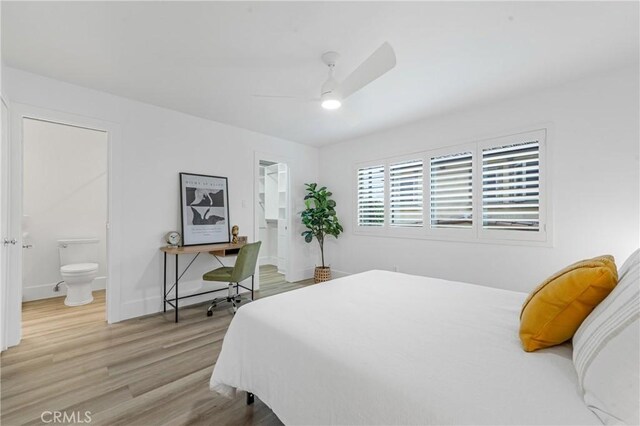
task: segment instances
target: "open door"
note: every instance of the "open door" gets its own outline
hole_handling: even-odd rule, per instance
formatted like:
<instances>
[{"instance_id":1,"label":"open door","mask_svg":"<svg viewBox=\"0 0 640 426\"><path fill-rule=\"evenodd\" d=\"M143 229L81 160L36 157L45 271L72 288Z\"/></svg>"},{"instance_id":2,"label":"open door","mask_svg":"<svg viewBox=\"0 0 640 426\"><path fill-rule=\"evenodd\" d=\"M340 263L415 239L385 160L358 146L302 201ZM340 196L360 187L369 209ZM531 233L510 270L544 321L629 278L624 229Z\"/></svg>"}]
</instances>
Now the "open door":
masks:
<instances>
[{"instance_id":1,"label":"open door","mask_svg":"<svg viewBox=\"0 0 640 426\"><path fill-rule=\"evenodd\" d=\"M9 206L9 164L8 111L8 107L3 98L0 97L1 110L0 127L0 217L0 320L0 350L3 351L7 348L6 335L7 337L7 304L8 272L8 258L11 247L11 239L9 235L9 214L8 210Z\"/></svg>"}]
</instances>

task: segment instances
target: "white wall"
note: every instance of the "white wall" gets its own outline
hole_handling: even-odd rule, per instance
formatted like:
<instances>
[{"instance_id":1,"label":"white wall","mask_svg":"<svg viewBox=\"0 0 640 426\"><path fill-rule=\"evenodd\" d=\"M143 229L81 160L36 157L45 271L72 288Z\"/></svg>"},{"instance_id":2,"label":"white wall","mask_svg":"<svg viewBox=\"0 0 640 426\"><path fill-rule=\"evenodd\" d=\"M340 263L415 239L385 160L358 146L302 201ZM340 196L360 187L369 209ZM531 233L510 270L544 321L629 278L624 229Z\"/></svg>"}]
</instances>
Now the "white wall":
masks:
<instances>
[{"instance_id":1,"label":"white wall","mask_svg":"<svg viewBox=\"0 0 640 426\"><path fill-rule=\"evenodd\" d=\"M73 238L99 238L97 262L100 266L93 284L94 289L105 288L106 264L107 181L107 134L104 132L25 118L23 125L23 238L23 244L31 244L31 248L23 251L23 301L59 296L66 293L66 286L60 286L61 293L55 293L52 288L61 278L59 270L60 266L57 240Z\"/></svg>"},{"instance_id":2,"label":"white wall","mask_svg":"<svg viewBox=\"0 0 640 426\"><path fill-rule=\"evenodd\" d=\"M162 278L162 258L159 248L167 231L179 229L179 171L224 176L229 178L229 197L231 222L240 226L240 234L254 240L253 212L254 152L258 151L291 158L291 176L294 211L302 210L304 191L303 182L317 180L317 149L299 144L222 124L42 77L5 66L3 76L6 93L12 102L80 115L119 124L120 140L115 141L123 155L113 158L121 170L123 186L109 189L122 206L122 213L114 212L121 224L119 263L121 274L120 319L161 311ZM295 250L291 250L292 276L296 280L311 277L316 253L300 239L294 239ZM183 279L194 286L199 285L201 273L216 266L209 256L202 255ZM299 235L301 225L294 221L294 235ZM183 256L181 268L187 265L188 256ZM172 262L168 275L173 276Z\"/></svg>"},{"instance_id":3,"label":"white wall","mask_svg":"<svg viewBox=\"0 0 640 426\"><path fill-rule=\"evenodd\" d=\"M392 269L394 265L402 272L443 278L529 292L540 280L571 262L587 257L607 253L612 253L620 264L639 244L639 143L638 67L635 66L537 93L530 96L472 109L415 123L384 132L321 148L320 182L333 190L345 232L338 240L327 243L326 252L333 269L350 273L373 269ZM534 128L541 123L552 123L548 140L554 243L552 248L362 236L353 234L353 163L508 134L518 130Z\"/></svg>"}]
</instances>

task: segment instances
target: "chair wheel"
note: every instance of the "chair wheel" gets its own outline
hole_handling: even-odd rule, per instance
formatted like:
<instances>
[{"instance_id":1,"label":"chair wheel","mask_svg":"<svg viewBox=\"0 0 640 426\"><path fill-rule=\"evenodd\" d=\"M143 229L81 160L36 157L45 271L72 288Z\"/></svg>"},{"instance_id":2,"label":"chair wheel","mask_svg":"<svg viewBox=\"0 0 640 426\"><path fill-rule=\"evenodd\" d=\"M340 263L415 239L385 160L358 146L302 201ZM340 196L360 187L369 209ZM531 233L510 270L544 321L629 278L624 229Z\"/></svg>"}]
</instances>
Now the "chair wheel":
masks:
<instances>
[{"instance_id":1,"label":"chair wheel","mask_svg":"<svg viewBox=\"0 0 640 426\"><path fill-rule=\"evenodd\" d=\"M207 316L210 317L214 314L213 313L212 311L207 311Z\"/></svg>"}]
</instances>

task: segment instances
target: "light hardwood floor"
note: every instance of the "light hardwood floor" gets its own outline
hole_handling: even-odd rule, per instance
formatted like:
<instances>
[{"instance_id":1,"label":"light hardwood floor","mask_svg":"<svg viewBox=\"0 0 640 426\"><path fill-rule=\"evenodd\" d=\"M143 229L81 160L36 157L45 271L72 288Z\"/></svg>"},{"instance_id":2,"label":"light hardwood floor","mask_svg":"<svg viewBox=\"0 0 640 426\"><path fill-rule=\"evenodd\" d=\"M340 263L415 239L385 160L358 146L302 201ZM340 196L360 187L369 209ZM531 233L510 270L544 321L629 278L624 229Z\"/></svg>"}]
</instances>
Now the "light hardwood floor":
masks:
<instances>
[{"instance_id":1,"label":"light hardwood floor","mask_svg":"<svg viewBox=\"0 0 640 426\"><path fill-rule=\"evenodd\" d=\"M156 314L109 325L104 321L104 292L94 292L95 302L81 307L68 308L63 305L63 298L59 298L23 303L23 338L21 344L4 352L0 360L1 396L0 405L2 425L43 424L40 417L44 411L91 412L91 425L269 425L281 423L271 410L257 398L252 406L246 406L244 393L231 401L208 390L209 379L232 315L227 304L220 305L211 317L206 317L204 304L181 309L179 324L173 323L173 313ZM261 289L255 297L265 297L311 284L312 280L287 284L272 266L262 266L261 271Z\"/></svg>"}]
</instances>

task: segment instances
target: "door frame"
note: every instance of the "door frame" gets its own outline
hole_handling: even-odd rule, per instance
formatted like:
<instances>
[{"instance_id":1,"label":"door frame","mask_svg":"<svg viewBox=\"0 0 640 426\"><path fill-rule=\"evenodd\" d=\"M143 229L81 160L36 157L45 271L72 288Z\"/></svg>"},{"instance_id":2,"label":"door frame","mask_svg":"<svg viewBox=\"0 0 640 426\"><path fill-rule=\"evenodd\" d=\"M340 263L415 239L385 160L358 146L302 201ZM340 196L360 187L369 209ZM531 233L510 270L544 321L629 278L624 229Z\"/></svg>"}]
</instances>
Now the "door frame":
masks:
<instances>
[{"instance_id":1,"label":"door frame","mask_svg":"<svg viewBox=\"0 0 640 426\"><path fill-rule=\"evenodd\" d=\"M292 230L292 200L291 193L292 171L292 160L285 156L281 156L259 151L254 151L254 192L252 201L253 205L254 237L256 241L259 237L259 225L258 212L259 190L260 168L260 161L266 161L276 163L283 163L287 165L287 215L286 224L288 232L287 243L288 243L285 275L285 280L291 283L292 271ZM259 287L259 278L258 280L258 289Z\"/></svg>"},{"instance_id":2,"label":"door frame","mask_svg":"<svg viewBox=\"0 0 640 426\"><path fill-rule=\"evenodd\" d=\"M100 131L107 132L107 218L106 228L107 242L106 319L109 324L120 321L121 258L122 236L121 228L122 200L122 157L121 132L119 124L94 118L47 109L25 104L11 103L10 113L10 151L11 165L9 170L11 190L9 197L9 220L10 234L18 241L16 246L20 248L9 253L9 273L5 319L7 325L6 346L14 346L20 342L22 327L21 315L22 311L22 220L23 198L23 119L32 119Z\"/></svg>"}]
</instances>

